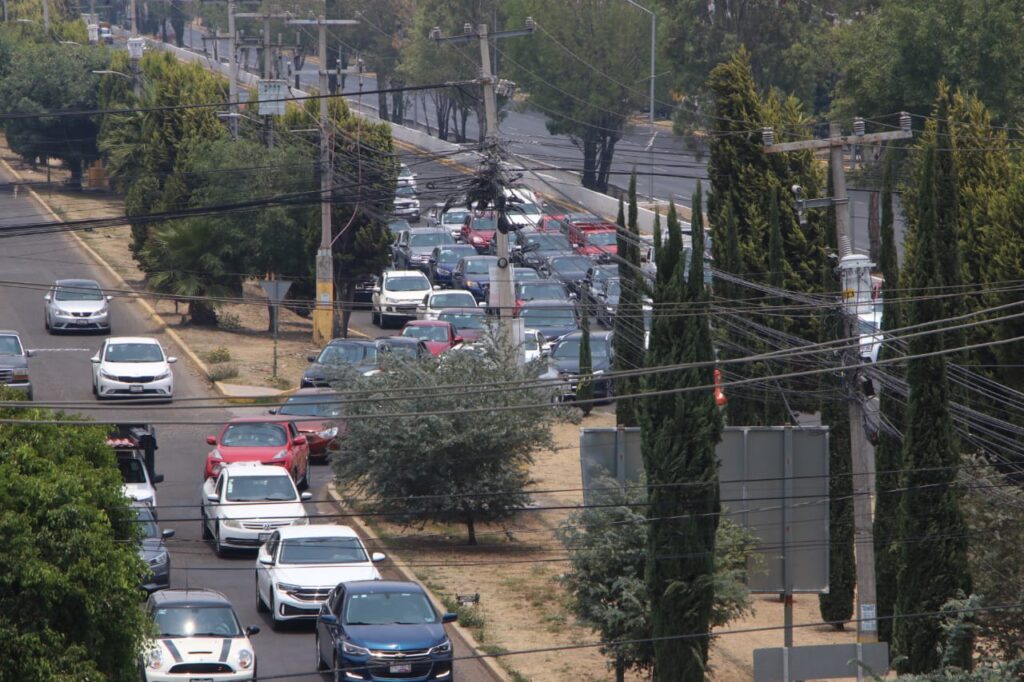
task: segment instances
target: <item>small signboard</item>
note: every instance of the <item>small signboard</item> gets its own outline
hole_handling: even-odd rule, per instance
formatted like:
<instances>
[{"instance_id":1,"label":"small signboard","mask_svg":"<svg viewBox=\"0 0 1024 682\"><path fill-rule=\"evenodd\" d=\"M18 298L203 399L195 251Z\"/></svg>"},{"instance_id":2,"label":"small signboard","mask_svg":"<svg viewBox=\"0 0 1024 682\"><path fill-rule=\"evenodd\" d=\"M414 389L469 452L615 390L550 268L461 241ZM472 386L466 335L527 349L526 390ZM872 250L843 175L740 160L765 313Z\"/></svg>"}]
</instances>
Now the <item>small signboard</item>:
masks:
<instances>
[{"instance_id":1,"label":"small signboard","mask_svg":"<svg viewBox=\"0 0 1024 682\"><path fill-rule=\"evenodd\" d=\"M276 305L280 304L286 295L292 283L290 280L261 280L260 284L267 296L271 304Z\"/></svg>"},{"instance_id":2,"label":"small signboard","mask_svg":"<svg viewBox=\"0 0 1024 682\"><path fill-rule=\"evenodd\" d=\"M285 99L288 94L288 90L286 81L278 80L259 80L258 87L259 108L258 112L260 116L283 116L285 112Z\"/></svg>"},{"instance_id":3,"label":"small signboard","mask_svg":"<svg viewBox=\"0 0 1024 682\"><path fill-rule=\"evenodd\" d=\"M853 643L824 645L754 649L754 682L789 682L793 680L814 680L858 677L858 671L866 679L875 676L884 677L889 670L888 643Z\"/></svg>"},{"instance_id":4,"label":"small signboard","mask_svg":"<svg viewBox=\"0 0 1024 682\"><path fill-rule=\"evenodd\" d=\"M130 59L136 61L142 59L145 48L145 39L136 37L134 38L129 38L127 42L128 51Z\"/></svg>"}]
</instances>

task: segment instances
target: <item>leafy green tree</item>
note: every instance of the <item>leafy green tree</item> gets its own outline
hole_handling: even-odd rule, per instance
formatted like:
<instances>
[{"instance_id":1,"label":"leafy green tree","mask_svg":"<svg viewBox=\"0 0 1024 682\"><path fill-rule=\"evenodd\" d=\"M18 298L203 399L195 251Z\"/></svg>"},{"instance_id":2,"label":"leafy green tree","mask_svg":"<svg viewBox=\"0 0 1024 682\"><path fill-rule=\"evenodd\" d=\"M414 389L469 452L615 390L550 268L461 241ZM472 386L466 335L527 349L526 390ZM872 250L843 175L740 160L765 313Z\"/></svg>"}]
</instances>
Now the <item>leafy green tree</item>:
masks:
<instances>
[{"instance_id":1,"label":"leafy green tree","mask_svg":"<svg viewBox=\"0 0 1024 682\"><path fill-rule=\"evenodd\" d=\"M83 164L100 158L96 143L98 127L95 115L43 115L50 112L91 111L97 109L97 94L99 79L92 71L108 69L111 53L103 46L34 44L21 42L15 52L8 73L0 82L0 113L21 115L7 120L3 126L10 149L32 165L50 157L61 159L70 172L73 183L80 182Z\"/></svg>"},{"instance_id":2,"label":"leafy green tree","mask_svg":"<svg viewBox=\"0 0 1024 682\"><path fill-rule=\"evenodd\" d=\"M925 617L901 618L901 615L938 611L948 600L971 592L971 578L967 557L965 527L960 508L960 494L954 485L960 461L959 445L954 434L949 409L949 388L944 355L909 359L906 374L911 393L906 408L900 502L899 563L892 643L896 653L905 658L897 659L900 672L931 672L944 663L939 654L942 632L938 619ZM946 275L942 270L943 250L956 246L940 242L934 143L922 148L924 156L917 195L919 204L912 262L907 269L907 282L916 290L943 288ZM924 324L944 318L945 304L942 299L921 296L908 303L910 324ZM939 334L915 336L909 340L909 354L919 356L943 350L943 340ZM966 670L973 664L969 645L946 656Z\"/></svg>"},{"instance_id":3,"label":"leafy green tree","mask_svg":"<svg viewBox=\"0 0 1024 682\"><path fill-rule=\"evenodd\" d=\"M602 641L647 640L651 637L651 606L644 577L649 560L647 551L648 521L642 510L647 498L645 487L637 484L622 489L613 481L601 482L595 505L574 513L559 529L558 536L570 555L573 569L564 576L564 583L572 597L572 609L579 620L599 631ZM754 554L758 540L751 532L723 518L717 527L714 560L714 600L712 606L711 626L719 627L753 610L746 582L748 561ZM617 681L622 682L627 670L648 671L654 666L654 646L648 640L632 644L602 646L602 653L611 658Z\"/></svg>"},{"instance_id":4,"label":"leafy green tree","mask_svg":"<svg viewBox=\"0 0 1024 682\"><path fill-rule=\"evenodd\" d=\"M615 345L613 368L616 372L637 370L643 366L644 347L643 300L646 283L641 267L639 230L637 226L636 187L636 173L630 178L628 221L624 214L621 200L617 222L618 228L616 238L621 293L613 322ZM616 401L616 422L623 426L639 426L639 402L632 399ZM640 379L634 375L615 379L615 394L620 395L632 395L639 392Z\"/></svg>"},{"instance_id":5,"label":"leafy green tree","mask_svg":"<svg viewBox=\"0 0 1024 682\"><path fill-rule=\"evenodd\" d=\"M607 191L616 144L621 139L628 116L646 103L647 95L642 83L646 74L646 53L638 48L646 44L649 28L646 18L626 3L586 0L569 3L558 0L515 0L509 3L509 25L522 26L527 16L532 16L539 27L533 37L510 42L505 54L505 67L527 91L529 102L544 113L550 134L567 134L582 153L582 185L598 191Z\"/></svg>"},{"instance_id":6,"label":"leafy green tree","mask_svg":"<svg viewBox=\"0 0 1024 682\"><path fill-rule=\"evenodd\" d=\"M691 634L702 635L709 632L714 598L714 552L719 510L718 467L714 449L721 436L722 421L710 388L697 391L653 395L642 400L641 424L643 461L648 480L648 559L646 579L651 608L652 637L658 638ZM646 358L649 367L713 361L715 357L708 315L710 311L703 273L703 230L700 222L702 199L699 185L693 200L694 223L689 278L685 278L681 229L673 204L667 216L668 239L657 252L657 279L654 290L654 315L650 345ZM655 680L704 680L709 641L701 635L691 640L655 640ZM642 385L647 392L712 386L714 368L709 364L672 373L659 373L646 376ZM681 316L672 312L683 303L696 314Z\"/></svg>"},{"instance_id":7,"label":"leafy green tree","mask_svg":"<svg viewBox=\"0 0 1024 682\"><path fill-rule=\"evenodd\" d=\"M0 682L41 682L53 680L126 681L138 679L137 658L149 627L139 606L138 583L146 568L135 551L139 531L122 490L122 481L111 449L105 444L106 430L101 426L81 427L57 424L0 424L0 661ZM64 420L62 415L35 408L0 408L0 418ZM15 400L18 396L0 388L0 400Z\"/></svg>"},{"instance_id":8,"label":"leafy green tree","mask_svg":"<svg viewBox=\"0 0 1024 682\"><path fill-rule=\"evenodd\" d=\"M339 377L338 386L363 391L374 400L350 402L348 406L348 432L334 461L335 475L348 491L366 498L368 508L408 523L431 521L466 524L469 545L477 544L477 524L505 521L528 504L529 466L537 449L552 446L551 426L563 413L547 405L555 398L550 387L536 386L537 365L518 366L511 349L489 337L483 358L471 353L453 353L440 362L397 362L385 372L369 377ZM481 396L480 390L451 390L448 386L464 384L499 387ZM481 405L493 408L494 412L476 412Z\"/></svg>"}]
</instances>

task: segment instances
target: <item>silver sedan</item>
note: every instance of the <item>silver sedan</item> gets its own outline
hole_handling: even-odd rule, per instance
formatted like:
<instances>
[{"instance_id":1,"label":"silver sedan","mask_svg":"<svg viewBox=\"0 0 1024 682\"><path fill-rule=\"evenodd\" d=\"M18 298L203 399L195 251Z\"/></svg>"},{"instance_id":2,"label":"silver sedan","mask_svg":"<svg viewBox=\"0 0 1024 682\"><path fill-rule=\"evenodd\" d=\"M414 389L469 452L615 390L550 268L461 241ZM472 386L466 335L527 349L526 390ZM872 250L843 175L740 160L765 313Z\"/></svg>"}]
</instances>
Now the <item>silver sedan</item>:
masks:
<instances>
[{"instance_id":1,"label":"silver sedan","mask_svg":"<svg viewBox=\"0 0 1024 682\"><path fill-rule=\"evenodd\" d=\"M111 333L111 316L109 303L112 297L104 294L99 284L95 280L75 279L57 280L45 297L44 313L46 329L52 333L59 331L83 331L90 330Z\"/></svg>"}]
</instances>

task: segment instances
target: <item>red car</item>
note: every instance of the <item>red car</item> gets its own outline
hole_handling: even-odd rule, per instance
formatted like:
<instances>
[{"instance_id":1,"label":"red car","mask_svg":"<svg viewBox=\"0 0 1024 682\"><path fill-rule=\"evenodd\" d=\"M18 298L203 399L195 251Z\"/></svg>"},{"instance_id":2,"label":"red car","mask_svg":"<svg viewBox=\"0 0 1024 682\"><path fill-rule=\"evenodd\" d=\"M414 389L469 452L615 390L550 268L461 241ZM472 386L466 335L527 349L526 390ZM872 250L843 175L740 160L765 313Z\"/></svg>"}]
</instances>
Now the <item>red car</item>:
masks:
<instances>
[{"instance_id":1,"label":"red car","mask_svg":"<svg viewBox=\"0 0 1024 682\"><path fill-rule=\"evenodd\" d=\"M219 437L207 436L207 443L216 447L206 457L205 478L216 477L225 463L250 461L287 468L298 488L308 487L309 446L306 437L300 434L295 422L270 420L258 417L232 419L224 427Z\"/></svg>"},{"instance_id":2,"label":"red car","mask_svg":"<svg viewBox=\"0 0 1024 682\"><path fill-rule=\"evenodd\" d=\"M288 398L283 406L269 410L271 414L285 415L293 418L300 434L306 438L311 460L326 462L328 458L328 449L345 433L345 423L343 419L343 407L340 396L333 390L328 388L304 388L297 391Z\"/></svg>"},{"instance_id":3,"label":"red car","mask_svg":"<svg viewBox=\"0 0 1024 682\"><path fill-rule=\"evenodd\" d=\"M460 234L461 242L472 245L480 254L487 253L496 231L496 214L492 211L468 213L464 220Z\"/></svg>"},{"instance_id":4,"label":"red car","mask_svg":"<svg viewBox=\"0 0 1024 682\"><path fill-rule=\"evenodd\" d=\"M433 356L439 356L454 345L463 341L462 337L458 335L451 322L438 320L415 320L407 323L402 330L401 336L422 339Z\"/></svg>"},{"instance_id":5,"label":"red car","mask_svg":"<svg viewBox=\"0 0 1024 682\"><path fill-rule=\"evenodd\" d=\"M586 256L592 259L602 261L610 261L617 253L617 231L612 229L578 230L576 226L570 226L569 240L577 254Z\"/></svg>"}]
</instances>

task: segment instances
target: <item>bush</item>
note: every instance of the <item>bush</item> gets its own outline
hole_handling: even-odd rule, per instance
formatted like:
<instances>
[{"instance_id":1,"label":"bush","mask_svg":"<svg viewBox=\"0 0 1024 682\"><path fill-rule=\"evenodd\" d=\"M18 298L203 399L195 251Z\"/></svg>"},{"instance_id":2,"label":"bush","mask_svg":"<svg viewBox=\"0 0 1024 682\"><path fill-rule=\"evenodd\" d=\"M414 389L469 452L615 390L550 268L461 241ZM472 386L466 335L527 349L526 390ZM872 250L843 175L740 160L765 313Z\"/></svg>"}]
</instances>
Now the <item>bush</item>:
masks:
<instances>
[{"instance_id":1,"label":"bush","mask_svg":"<svg viewBox=\"0 0 1024 682\"><path fill-rule=\"evenodd\" d=\"M221 346L205 353L204 352L203 359L210 364L215 364L228 362L232 359L230 351L225 347Z\"/></svg>"},{"instance_id":2,"label":"bush","mask_svg":"<svg viewBox=\"0 0 1024 682\"><path fill-rule=\"evenodd\" d=\"M209 379L215 382L237 377L239 374L238 366L231 364L221 364L209 369Z\"/></svg>"}]
</instances>

